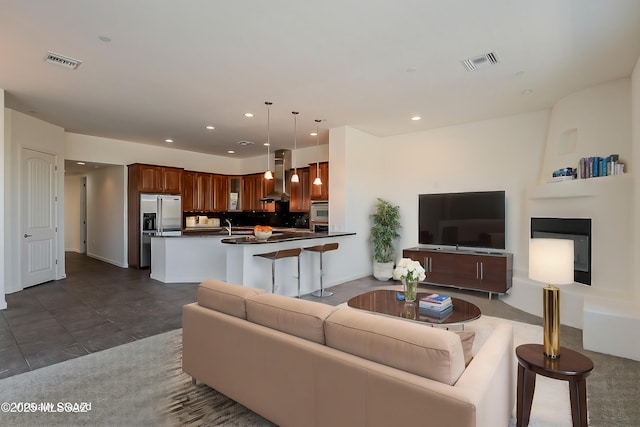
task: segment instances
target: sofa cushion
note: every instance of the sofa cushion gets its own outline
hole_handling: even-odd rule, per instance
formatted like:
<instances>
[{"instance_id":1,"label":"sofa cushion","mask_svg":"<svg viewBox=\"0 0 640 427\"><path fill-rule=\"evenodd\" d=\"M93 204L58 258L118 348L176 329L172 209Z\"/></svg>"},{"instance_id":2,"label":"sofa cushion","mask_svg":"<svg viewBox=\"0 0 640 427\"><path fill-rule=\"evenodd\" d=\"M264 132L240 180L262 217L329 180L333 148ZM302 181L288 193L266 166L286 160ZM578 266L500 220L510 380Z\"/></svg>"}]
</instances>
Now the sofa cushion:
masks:
<instances>
[{"instance_id":1,"label":"sofa cushion","mask_svg":"<svg viewBox=\"0 0 640 427\"><path fill-rule=\"evenodd\" d=\"M466 367L471 361L473 357L473 346L475 338L475 331L454 331L460 338L462 345L465 362Z\"/></svg>"},{"instance_id":2,"label":"sofa cushion","mask_svg":"<svg viewBox=\"0 0 640 427\"><path fill-rule=\"evenodd\" d=\"M453 385L465 369L465 363L461 341L456 333L420 324L346 308L340 308L333 312L325 321L325 333L327 346L373 361L447 384Z\"/></svg>"},{"instance_id":3,"label":"sofa cushion","mask_svg":"<svg viewBox=\"0 0 640 427\"><path fill-rule=\"evenodd\" d=\"M197 301L199 305L208 308L243 319L247 318L246 314L245 299L250 296L254 296L265 292L264 290L232 284L213 279L208 279L200 284L197 291Z\"/></svg>"},{"instance_id":4,"label":"sofa cushion","mask_svg":"<svg viewBox=\"0 0 640 427\"><path fill-rule=\"evenodd\" d=\"M247 298L246 302L247 314L247 320L279 331L321 344L325 344L324 321L336 308L326 304L277 295L264 293Z\"/></svg>"}]
</instances>

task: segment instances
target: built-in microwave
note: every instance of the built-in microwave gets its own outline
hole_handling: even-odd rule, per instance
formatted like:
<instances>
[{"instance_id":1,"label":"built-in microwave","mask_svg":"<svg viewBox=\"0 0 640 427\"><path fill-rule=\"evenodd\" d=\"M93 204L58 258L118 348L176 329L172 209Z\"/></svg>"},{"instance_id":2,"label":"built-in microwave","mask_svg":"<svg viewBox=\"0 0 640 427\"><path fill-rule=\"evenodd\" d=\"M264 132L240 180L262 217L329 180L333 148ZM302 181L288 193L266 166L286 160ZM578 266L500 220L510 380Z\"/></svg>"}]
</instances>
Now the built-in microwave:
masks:
<instances>
[{"instance_id":1,"label":"built-in microwave","mask_svg":"<svg viewBox=\"0 0 640 427\"><path fill-rule=\"evenodd\" d=\"M329 227L328 224L324 224L312 223L312 231L316 233L327 232L329 231Z\"/></svg>"},{"instance_id":2,"label":"built-in microwave","mask_svg":"<svg viewBox=\"0 0 640 427\"><path fill-rule=\"evenodd\" d=\"M310 215L310 222L313 223L321 222L328 223L329 219L329 206L328 201L312 201L310 208L311 208Z\"/></svg>"}]
</instances>

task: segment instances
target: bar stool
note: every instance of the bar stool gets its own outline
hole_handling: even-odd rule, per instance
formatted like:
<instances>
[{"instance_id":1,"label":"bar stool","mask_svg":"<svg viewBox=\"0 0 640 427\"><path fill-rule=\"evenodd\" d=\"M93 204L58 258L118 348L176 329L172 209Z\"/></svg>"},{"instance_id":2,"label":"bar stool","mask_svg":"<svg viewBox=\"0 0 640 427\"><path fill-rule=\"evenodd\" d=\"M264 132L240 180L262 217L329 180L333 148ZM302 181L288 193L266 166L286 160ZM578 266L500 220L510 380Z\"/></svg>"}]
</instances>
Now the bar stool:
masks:
<instances>
[{"instance_id":1,"label":"bar stool","mask_svg":"<svg viewBox=\"0 0 640 427\"><path fill-rule=\"evenodd\" d=\"M299 256L301 252L301 248L294 248L292 249L280 250L272 252L260 254L253 254L256 256L272 260L272 288L271 292L274 293L276 288L275 281L275 264L276 260L284 258L293 257L297 257L297 264L298 298L300 298L300 263Z\"/></svg>"},{"instance_id":2,"label":"bar stool","mask_svg":"<svg viewBox=\"0 0 640 427\"><path fill-rule=\"evenodd\" d=\"M333 295L333 292L325 291L323 285L323 278L324 274L323 269L323 255L325 252L338 249L339 245L338 243L326 243L328 244L319 245L311 247L304 248L305 250L318 253L320 254L320 289L311 293L312 296L321 297L329 296Z\"/></svg>"}]
</instances>

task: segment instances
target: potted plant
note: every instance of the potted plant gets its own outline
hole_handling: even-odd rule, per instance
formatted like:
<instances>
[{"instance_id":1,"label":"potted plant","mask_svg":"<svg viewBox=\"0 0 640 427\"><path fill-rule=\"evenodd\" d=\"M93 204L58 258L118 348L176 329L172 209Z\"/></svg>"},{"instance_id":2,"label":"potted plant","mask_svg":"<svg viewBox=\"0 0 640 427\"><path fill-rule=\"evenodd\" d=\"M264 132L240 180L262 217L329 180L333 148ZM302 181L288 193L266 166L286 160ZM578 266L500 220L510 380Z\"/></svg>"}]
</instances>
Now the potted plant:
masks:
<instances>
[{"instance_id":1,"label":"potted plant","mask_svg":"<svg viewBox=\"0 0 640 427\"><path fill-rule=\"evenodd\" d=\"M393 271L395 256L394 240L400 236L398 232L400 225L400 221L399 206L395 206L379 197L377 200L376 211L372 216L373 220L373 225L371 228L371 238L373 245L373 274L376 279L383 281L389 280L393 275Z\"/></svg>"}]
</instances>

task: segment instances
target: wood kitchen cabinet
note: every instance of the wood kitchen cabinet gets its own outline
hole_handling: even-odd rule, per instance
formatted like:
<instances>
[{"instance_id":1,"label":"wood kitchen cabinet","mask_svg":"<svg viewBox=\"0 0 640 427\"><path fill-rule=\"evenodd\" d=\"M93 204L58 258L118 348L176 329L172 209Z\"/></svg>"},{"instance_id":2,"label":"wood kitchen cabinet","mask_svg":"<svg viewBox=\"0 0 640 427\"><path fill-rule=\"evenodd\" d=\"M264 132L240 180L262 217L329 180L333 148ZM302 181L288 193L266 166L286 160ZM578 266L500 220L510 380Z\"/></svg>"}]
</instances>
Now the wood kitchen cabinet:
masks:
<instances>
[{"instance_id":1,"label":"wood kitchen cabinet","mask_svg":"<svg viewBox=\"0 0 640 427\"><path fill-rule=\"evenodd\" d=\"M182 177L182 190L182 201L183 211L188 212L195 211L197 204L197 187L196 180L197 172L189 171L184 171Z\"/></svg>"},{"instance_id":2,"label":"wood kitchen cabinet","mask_svg":"<svg viewBox=\"0 0 640 427\"><path fill-rule=\"evenodd\" d=\"M209 173L197 173L196 177L197 201L196 210L207 212L213 211L214 207L214 198L213 175Z\"/></svg>"},{"instance_id":3,"label":"wood kitchen cabinet","mask_svg":"<svg viewBox=\"0 0 640 427\"><path fill-rule=\"evenodd\" d=\"M426 270L427 276L424 282L439 285L451 286L459 288L477 290L493 293L505 293L512 287L513 261L513 255L509 253L478 253L470 251L451 251L420 248L403 249L403 257L409 258L419 261Z\"/></svg>"},{"instance_id":4,"label":"wood kitchen cabinet","mask_svg":"<svg viewBox=\"0 0 640 427\"><path fill-rule=\"evenodd\" d=\"M258 209L257 207L259 202L257 200L257 196L259 183L258 174L254 174L250 175L246 175L242 177L242 203L241 203L243 211L254 211Z\"/></svg>"},{"instance_id":5,"label":"wood kitchen cabinet","mask_svg":"<svg viewBox=\"0 0 640 427\"><path fill-rule=\"evenodd\" d=\"M152 192L178 194L182 194L182 177L183 169L179 168L142 164L133 164L129 166L129 182L134 184L138 192Z\"/></svg>"},{"instance_id":6,"label":"wood kitchen cabinet","mask_svg":"<svg viewBox=\"0 0 640 427\"><path fill-rule=\"evenodd\" d=\"M310 173L310 200L329 200L329 166L328 162L321 162L318 164L314 163L309 165ZM320 185L314 185L313 182L319 174L322 184Z\"/></svg>"},{"instance_id":7,"label":"wood kitchen cabinet","mask_svg":"<svg viewBox=\"0 0 640 427\"><path fill-rule=\"evenodd\" d=\"M188 212L198 211L205 212L209 212L214 210L214 198L213 175L209 173L196 172L190 171L184 171L182 177L182 199L183 211Z\"/></svg>"},{"instance_id":8,"label":"wood kitchen cabinet","mask_svg":"<svg viewBox=\"0 0 640 427\"><path fill-rule=\"evenodd\" d=\"M310 187L311 183L310 178L310 170L309 166L304 168L298 168L297 173L299 177L299 183L290 183L290 212L309 212L310 208ZM290 171L288 180L293 173L293 169Z\"/></svg>"},{"instance_id":9,"label":"wood kitchen cabinet","mask_svg":"<svg viewBox=\"0 0 640 427\"><path fill-rule=\"evenodd\" d=\"M243 183L242 190L242 211L272 211L273 203L262 202L261 199L263 198L274 190L274 179L266 180L263 173L244 175L242 178Z\"/></svg>"},{"instance_id":10,"label":"wood kitchen cabinet","mask_svg":"<svg viewBox=\"0 0 640 427\"><path fill-rule=\"evenodd\" d=\"M212 174L213 198L213 211L220 212L227 211L229 207L229 177L225 175Z\"/></svg>"}]
</instances>

